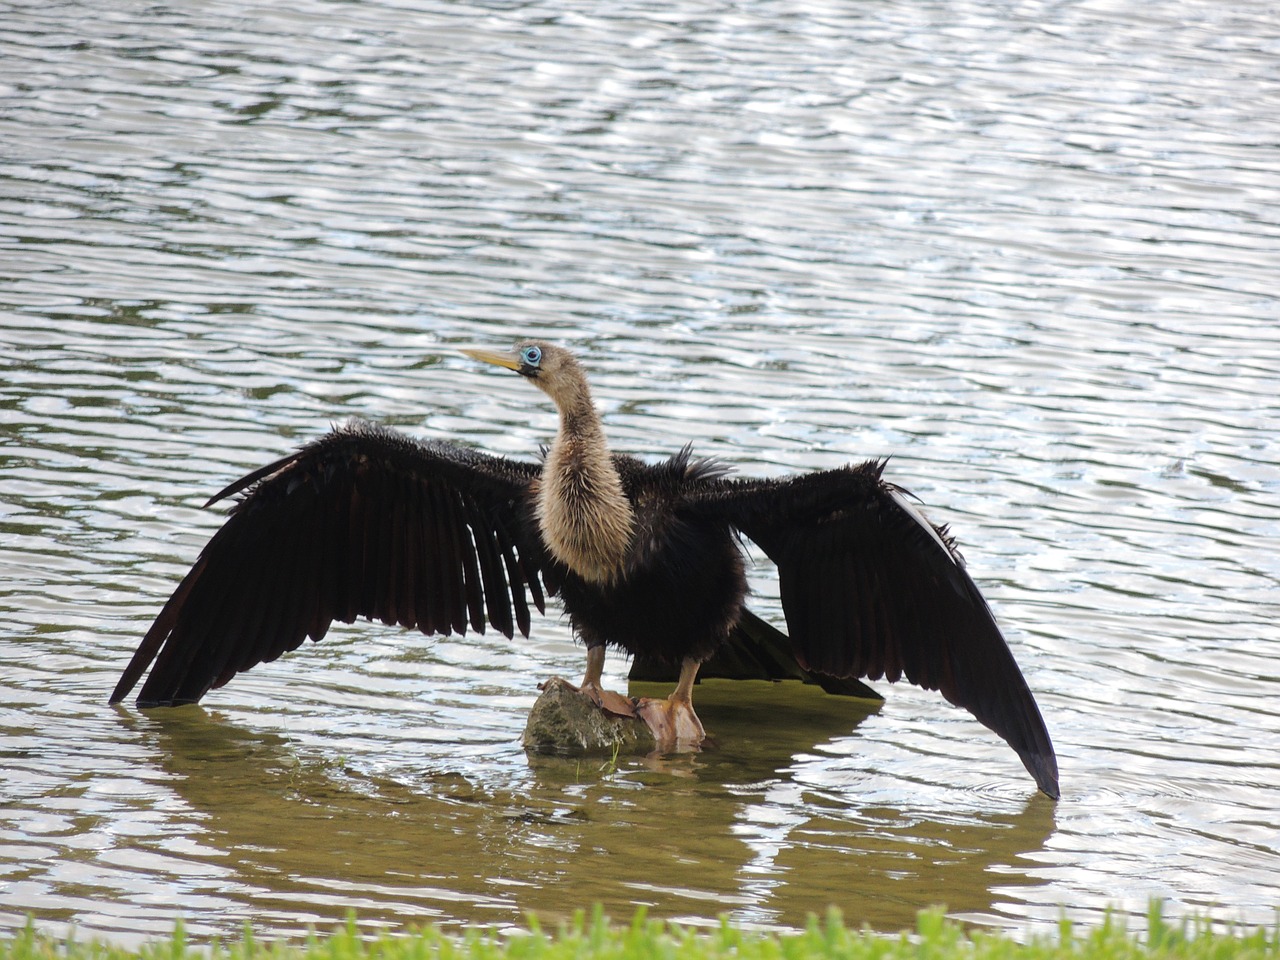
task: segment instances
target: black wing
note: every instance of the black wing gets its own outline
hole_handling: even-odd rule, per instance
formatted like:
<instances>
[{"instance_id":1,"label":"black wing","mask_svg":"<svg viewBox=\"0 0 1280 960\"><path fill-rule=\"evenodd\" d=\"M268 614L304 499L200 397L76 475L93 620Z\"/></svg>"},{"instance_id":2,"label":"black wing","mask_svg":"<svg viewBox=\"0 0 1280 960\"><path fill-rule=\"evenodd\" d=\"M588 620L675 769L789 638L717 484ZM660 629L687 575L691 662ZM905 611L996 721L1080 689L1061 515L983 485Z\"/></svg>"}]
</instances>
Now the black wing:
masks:
<instances>
[{"instance_id":1,"label":"black wing","mask_svg":"<svg viewBox=\"0 0 1280 960\"><path fill-rule=\"evenodd\" d=\"M1056 756L1038 707L986 603L944 529L935 527L912 506L905 492L882 479L883 462L875 462L778 481L728 480L708 489L689 509L730 523L762 548L779 569L781 599L797 661L808 671L839 677L900 680L939 691L952 703L966 709L1011 745L1045 794L1059 796Z\"/></svg>"},{"instance_id":2,"label":"black wing","mask_svg":"<svg viewBox=\"0 0 1280 960\"><path fill-rule=\"evenodd\" d=\"M228 486L208 502L249 490L205 548L145 636L111 696L111 703L124 699L151 663L156 662L137 699L140 706L192 703L241 672L296 648L308 637L319 641L335 619L351 623L360 615L433 633L465 633L468 625L483 633L486 620L510 638L517 626L527 637L530 617L525 588L540 611L545 603L539 577L543 554L528 506L528 490L539 471L537 465L501 459L442 442L421 443L369 423L353 422Z\"/></svg>"}]
</instances>

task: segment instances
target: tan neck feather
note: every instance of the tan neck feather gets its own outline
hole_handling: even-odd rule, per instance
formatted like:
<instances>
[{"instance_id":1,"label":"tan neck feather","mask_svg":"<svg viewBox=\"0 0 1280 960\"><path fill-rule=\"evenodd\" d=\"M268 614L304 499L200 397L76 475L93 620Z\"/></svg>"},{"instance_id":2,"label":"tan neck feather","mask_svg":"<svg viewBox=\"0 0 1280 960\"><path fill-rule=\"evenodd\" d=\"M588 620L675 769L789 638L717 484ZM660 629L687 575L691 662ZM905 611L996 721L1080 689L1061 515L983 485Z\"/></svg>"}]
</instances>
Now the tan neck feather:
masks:
<instances>
[{"instance_id":1,"label":"tan neck feather","mask_svg":"<svg viewBox=\"0 0 1280 960\"><path fill-rule=\"evenodd\" d=\"M560 404L560 429L545 462L537 502L537 515L544 542L553 555L585 580L610 584L620 576L632 535L633 515L585 384L577 395Z\"/></svg>"}]
</instances>

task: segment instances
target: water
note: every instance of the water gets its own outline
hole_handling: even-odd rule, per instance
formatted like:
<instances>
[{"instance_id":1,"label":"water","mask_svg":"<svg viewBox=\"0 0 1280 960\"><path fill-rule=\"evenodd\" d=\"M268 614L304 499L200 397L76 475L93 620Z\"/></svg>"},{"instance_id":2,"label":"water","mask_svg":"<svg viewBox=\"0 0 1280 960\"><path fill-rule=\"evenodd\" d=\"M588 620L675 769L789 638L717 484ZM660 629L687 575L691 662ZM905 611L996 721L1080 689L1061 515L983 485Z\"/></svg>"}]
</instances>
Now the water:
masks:
<instances>
[{"instance_id":1,"label":"water","mask_svg":"<svg viewBox=\"0 0 1280 960\"><path fill-rule=\"evenodd\" d=\"M287 11L218 1L196 5L5 4L0 26L0 928L73 926L128 941L166 932L182 916L195 936L235 932L246 919L269 935L333 924L352 906L370 926L518 924L529 910L550 921L597 900L622 919L643 903L656 916L789 927L834 904L853 922L895 930L932 902L967 920L1029 931L1168 898L1170 911L1269 924L1280 901L1277 433L1280 35L1268 4L1197 2L751 4L304 2ZM616 448L657 457L687 440L751 473L778 474L892 453L890 472L953 526L1041 704L1060 755L1063 800L1043 799L1006 746L933 695L895 686L877 713L790 689L699 690L700 713L721 746L698 756L610 763L525 758L518 739L539 678L581 670L581 654L557 615L537 621L533 639L421 637L362 623L239 678L197 708L145 713L104 703L139 637L219 521L198 505L224 483L353 414L526 457L553 434L554 413L519 381L461 358L457 344L501 345L528 333L573 344L585 357ZM758 609L777 619L776 584L767 566L757 573Z\"/></svg>"}]
</instances>

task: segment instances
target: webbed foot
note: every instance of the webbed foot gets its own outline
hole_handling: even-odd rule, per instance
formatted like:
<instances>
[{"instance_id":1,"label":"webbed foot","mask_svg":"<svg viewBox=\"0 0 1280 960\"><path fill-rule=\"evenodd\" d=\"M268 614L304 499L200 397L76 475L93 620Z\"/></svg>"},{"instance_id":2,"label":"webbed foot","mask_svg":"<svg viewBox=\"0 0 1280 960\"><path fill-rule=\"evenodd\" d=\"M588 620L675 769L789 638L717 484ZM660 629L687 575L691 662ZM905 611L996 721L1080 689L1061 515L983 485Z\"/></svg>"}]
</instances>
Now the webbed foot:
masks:
<instances>
[{"instance_id":1,"label":"webbed foot","mask_svg":"<svg viewBox=\"0 0 1280 960\"><path fill-rule=\"evenodd\" d=\"M576 686L569 684L571 688L581 693L605 713L618 717L635 718L637 714L632 699L616 692L605 689L602 685L602 675L605 653L605 646L588 647L586 670L581 684Z\"/></svg>"},{"instance_id":2,"label":"webbed foot","mask_svg":"<svg viewBox=\"0 0 1280 960\"><path fill-rule=\"evenodd\" d=\"M634 717L638 716L635 703L632 699L617 692L602 688L598 683L588 680L575 688L589 699L604 712L619 717Z\"/></svg>"},{"instance_id":3,"label":"webbed foot","mask_svg":"<svg viewBox=\"0 0 1280 960\"><path fill-rule=\"evenodd\" d=\"M692 701L674 696L666 699L644 698L635 701L634 715L638 715L651 730L660 749L666 750L693 749L701 745L706 738L705 730L693 709Z\"/></svg>"}]
</instances>

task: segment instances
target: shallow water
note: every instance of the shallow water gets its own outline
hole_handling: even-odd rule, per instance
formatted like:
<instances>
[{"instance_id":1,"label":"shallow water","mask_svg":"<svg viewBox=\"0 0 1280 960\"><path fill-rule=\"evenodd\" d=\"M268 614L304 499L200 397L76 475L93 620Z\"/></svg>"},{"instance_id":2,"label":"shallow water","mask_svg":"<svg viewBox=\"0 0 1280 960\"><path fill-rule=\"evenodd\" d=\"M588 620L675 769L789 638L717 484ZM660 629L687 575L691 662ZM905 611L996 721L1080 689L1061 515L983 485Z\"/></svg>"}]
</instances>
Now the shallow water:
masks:
<instances>
[{"instance_id":1,"label":"shallow water","mask_svg":"<svg viewBox=\"0 0 1280 960\"><path fill-rule=\"evenodd\" d=\"M1269 923L1280 900L1276 394L1280 393L1278 27L1266 4L1184 2L754 4L335 2L276 10L233 3L4 6L0 39L0 928L38 919L129 939L168 931L179 915L198 937L240 927L287 935L357 912L369 925L519 923L528 910L550 920L598 900L617 918L646 903L654 916L786 926L835 904L850 921L895 930L933 902L970 921L1031 930L1168 898L1171 911ZM521 383L459 357L459 343L502 344L527 333L572 343L586 358L615 448L658 457L687 440L749 472L776 474L892 454L889 471L953 528L1043 709L1060 755L1063 800L1041 798L1007 747L934 695L895 686L878 712L790 688L700 689L700 712L719 745L697 756L609 763L526 758L518 739L539 678L580 671L581 653L556 615L537 621L533 638L429 638L362 623L239 678L195 708L145 713L104 701L149 621L219 521L198 505L224 483L353 414L526 457L553 434L554 413ZM756 576L760 611L778 619L772 571Z\"/></svg>"}]
</instances>

